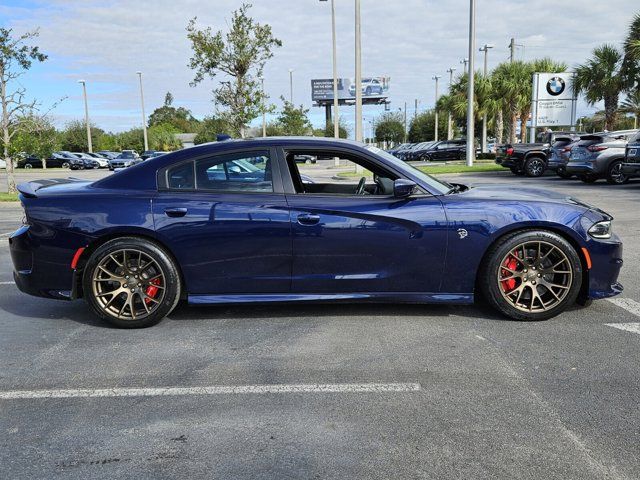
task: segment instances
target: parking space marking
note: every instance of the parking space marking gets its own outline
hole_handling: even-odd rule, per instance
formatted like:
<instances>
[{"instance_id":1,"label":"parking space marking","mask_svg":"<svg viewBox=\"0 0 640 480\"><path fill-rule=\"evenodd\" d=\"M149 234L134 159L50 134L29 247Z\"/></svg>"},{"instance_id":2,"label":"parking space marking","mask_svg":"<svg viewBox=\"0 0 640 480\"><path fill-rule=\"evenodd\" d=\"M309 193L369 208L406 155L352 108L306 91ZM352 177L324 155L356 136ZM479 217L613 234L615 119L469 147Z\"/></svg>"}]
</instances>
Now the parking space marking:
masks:
<instances>
[{"instance_id":1,"label":"parking space marking","mask_svg":"<svg viewBox=\"0 0 640 480\"><path fill-rule=\"evenodd\" d=\"M0 285L15 285L15 282L13 281L2 281L1 283L0 281Z\"/></svg>"},{"instance_id":2,"label":"parking space marking","mask_svg":"<svg viewBox=\"0 0 640 480\"><path fill-rule=\"evenodd\" d=\"M421 390L421 385L417 383L363 383L361 384L291 384L269 385L217 386L185 387L129 388L77 389L27 390L17 390L0 392L0 400L25 399L79 398L114 397L145 397L168 396L213 395L262 394L309 393L374 393L397 392L415 392Z\"/></svg>"},{"instance_id":3,"label":"parking space marking","mask_svg":"<svg viewBox=\"0 0 640 480\"><path fill-rule=\"evenodd\" d=\"M615 297L613 298L607 299L612 303L619 307L620 307L637 316L640 317L640 303L628 298L620 297Z\"/></svg>"},{"instance_id":4,"label":"parking space marking","mask_svg":"<svg viewBox=\"0 0 640 480\"><path fill-rule=\"evenodd\" d=\"M635 322L630 323L611 323L605 324L605 325L618 329L638 334L640 335L640 322Z\"/></svg>"},{"instance_id":5,"label":"parking space marking","mask_svg":"<svg viewBox=\"0 0 640 480\"><path fill-rule=\"evenodd\" d=\"M5 233L1 233L0 235L0 238L4 237L8 237L10 236L15 232L9 232Z\"/></svg>"}]
</instances>

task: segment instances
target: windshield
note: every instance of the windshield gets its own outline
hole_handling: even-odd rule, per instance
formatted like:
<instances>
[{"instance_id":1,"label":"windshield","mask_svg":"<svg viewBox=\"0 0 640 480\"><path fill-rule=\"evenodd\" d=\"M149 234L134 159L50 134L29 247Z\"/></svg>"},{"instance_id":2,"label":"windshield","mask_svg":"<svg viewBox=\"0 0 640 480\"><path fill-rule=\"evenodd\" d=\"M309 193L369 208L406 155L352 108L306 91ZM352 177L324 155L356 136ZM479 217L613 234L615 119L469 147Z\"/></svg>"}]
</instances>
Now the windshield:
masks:
<instances>
[{"instance_id":1,"label":"windshield","mask_svg":"<svg viewBox=\"0 0 640 480\"><path fill-rule=\"evenodd\" d=\"M413 176L418 178L423 183L428 186L430 189L438 194L446 194L451 191L453 187L452 185L437 179L410 165L394 156L372 145L367 145L364 148L382 158L400 171L409 171Z\"/></svg>"}]
</instances>

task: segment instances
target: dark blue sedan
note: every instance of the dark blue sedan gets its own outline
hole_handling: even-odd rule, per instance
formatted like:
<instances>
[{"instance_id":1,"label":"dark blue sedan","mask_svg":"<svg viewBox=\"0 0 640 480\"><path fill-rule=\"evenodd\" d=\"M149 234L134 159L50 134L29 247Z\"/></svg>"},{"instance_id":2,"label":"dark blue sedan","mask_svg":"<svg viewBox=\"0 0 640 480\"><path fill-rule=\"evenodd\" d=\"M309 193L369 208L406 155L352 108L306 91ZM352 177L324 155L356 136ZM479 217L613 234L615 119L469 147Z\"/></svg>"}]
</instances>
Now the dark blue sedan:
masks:
<instances>
[{"instance_id":1,"label":"dark blue sedan","mask_svg":"<svg viewBox=\"0 0 640 480\"><path fill-rule=\"evenodd\" d=\"M427 175L379 149L352 142L329 139L288 137L230 141L202 145L154 158L95 182L72 179L28 182L19 186L26 221L9 239L16 283L21 290L32 295L70 300L84 297L95 314L120 327L145 327L162 320L182 298L192 304L215 304L240 302L369 301L467 304L479 295L505 316L520 320L542 320L558 314L571 305L618 294L623 288L616 282L622 263L622 244L611 228L611 215L571 197L527 188L472 187L446 183ZM336 177L320 166L309 167L311 179L301 176L295 158L300 154L322 158L340 157L343 164L352 164L355 177Z\"/></svg>"}]
</instances>

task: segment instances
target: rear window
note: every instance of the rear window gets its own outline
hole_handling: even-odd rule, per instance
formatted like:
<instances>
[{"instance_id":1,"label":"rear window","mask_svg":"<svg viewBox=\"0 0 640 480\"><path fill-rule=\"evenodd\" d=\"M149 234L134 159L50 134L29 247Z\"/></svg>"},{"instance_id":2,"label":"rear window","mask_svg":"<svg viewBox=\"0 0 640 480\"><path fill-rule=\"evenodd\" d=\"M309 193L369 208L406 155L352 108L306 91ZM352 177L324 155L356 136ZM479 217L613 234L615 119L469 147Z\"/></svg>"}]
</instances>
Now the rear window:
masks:
<instances>
[{"instance_id":1,"label":"rear window","mask_svg":"<svg viewBox=\"0 0 640 480\"><path fill-rule=\"evenodd\" d=\"M630 137L629 142L631 144L640 144L640 132L637 133Z\"/></svg>"},{"instance_id":2,"label":"rear window","mask_svg":"<svg viewBox=\"0 0 640 480\"><path fill-rule=\"evenodd\" d=\"M611 138L606 136L596 135L585 135L587 136L582 136L580 140L577 144L577 146L588 146L596 144L604 143L614 140Z\"/></svg>"},{"instance_id":3,"label":"rear window","mask_svg":"<svg viewBox=\"0 0 640 480\"><path fill-rule=\"evenodd\" d=\"M557 138L553 145L553 148L562 148L572 143L572 140L568 138L559 138L558 140Z\"/></svg>"}]
</instances>

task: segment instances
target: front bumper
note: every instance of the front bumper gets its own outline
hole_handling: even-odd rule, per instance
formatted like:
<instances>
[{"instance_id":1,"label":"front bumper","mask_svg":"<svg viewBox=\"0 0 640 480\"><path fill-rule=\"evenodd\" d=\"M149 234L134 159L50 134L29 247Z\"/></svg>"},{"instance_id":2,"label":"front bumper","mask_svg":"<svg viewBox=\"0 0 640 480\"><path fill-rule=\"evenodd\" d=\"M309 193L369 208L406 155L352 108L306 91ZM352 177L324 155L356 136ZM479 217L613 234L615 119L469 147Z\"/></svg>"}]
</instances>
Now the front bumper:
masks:
<instances>
[{"instance_id":1,"label":"front bumper","mask_svg":"<svg viewBox=\"0 0 640 480\"><path fill-rule=\"evenodd\" d=\"M619 273L623 265L622 252L623 254L623 245L619 238L614 234L611 239L605 240L589 240L586 247L589 253L593 267L589 271L589 282L588 297L592 299L598 299L610 297L620 294L623 290L622 286L618 281Z\"/></svg>"}]
</instances>

